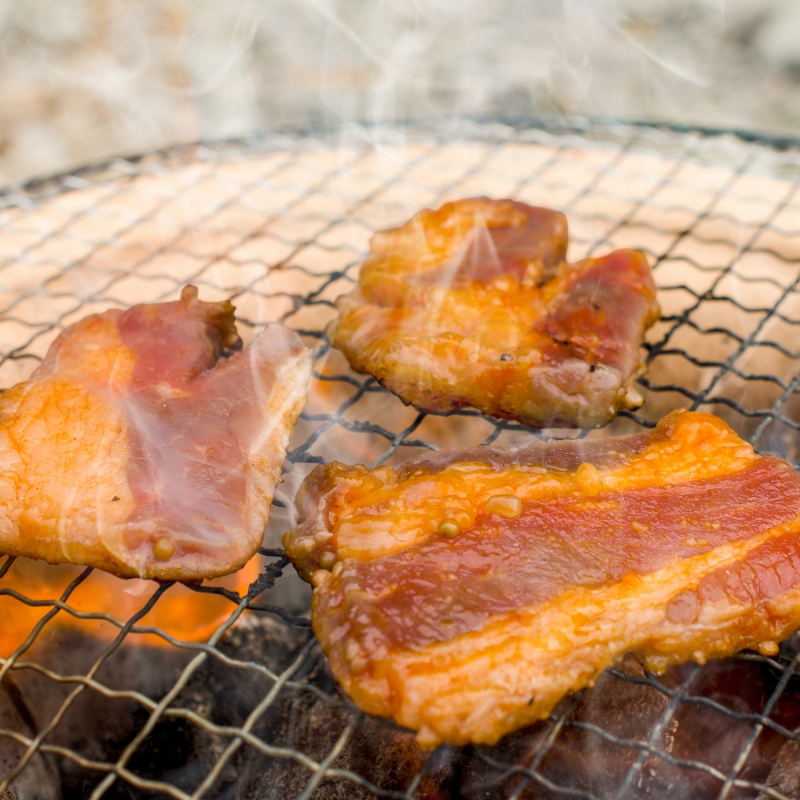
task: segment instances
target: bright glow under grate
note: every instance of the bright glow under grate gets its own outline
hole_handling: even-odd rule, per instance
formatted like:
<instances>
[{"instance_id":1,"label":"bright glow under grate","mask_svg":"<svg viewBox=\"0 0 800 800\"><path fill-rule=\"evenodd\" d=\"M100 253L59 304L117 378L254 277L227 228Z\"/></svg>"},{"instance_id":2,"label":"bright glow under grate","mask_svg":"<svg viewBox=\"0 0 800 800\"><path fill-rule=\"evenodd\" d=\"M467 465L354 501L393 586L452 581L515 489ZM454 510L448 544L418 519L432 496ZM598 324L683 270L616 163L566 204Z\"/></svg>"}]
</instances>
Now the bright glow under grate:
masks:
<instances>
[{"instance_id":1,"label":"bright glow under grate","mask_svg":"<svg viewBox=\"0 0 800 800\"><path fill-rule=\"evenodd\" d=\"M546 434L463 410L445 418L417 413L349 366L323 339L335 296L350 289L372 233L449 199L484 193L562 209L571 228L570 261L618 247L640 247L652 256L664 315L648 335L650 372L640 384L646 405L588 437L602 437L651 427L669 410L681 406L718 413L763 453L775 453L800 466L800 196L800 154L735 140L624 127L559 132L464 124L447 132L414 128L377 132L380 141L349 143L343 137L270 137L111 163L0 195L0 387L27 378L59 331L89 312L175 298L185 283L197 284L202 300L233 298L244 341L274 319L299 330L318 354L309 402L297 426L262 554L245 574L223 586L205 587L118 581L90 571L0 559L0 697L0 789L38 786L42 797L313 797L471 798L800 797L800 678L796 677L798 647L791 639L773 660L749 653L712 665L682 667L658 679L627 662L606 673L595 688L563 702L548 721L509 737L495 748L440 749L431 755L419 753L411 735L355 711L331 681L304 617L308 595L279 549L281 535L292 523L291 502L298 484L314 464L332 461L397 464L423 451L492 443L513 446Z\"/></svg>"}]
</instances>

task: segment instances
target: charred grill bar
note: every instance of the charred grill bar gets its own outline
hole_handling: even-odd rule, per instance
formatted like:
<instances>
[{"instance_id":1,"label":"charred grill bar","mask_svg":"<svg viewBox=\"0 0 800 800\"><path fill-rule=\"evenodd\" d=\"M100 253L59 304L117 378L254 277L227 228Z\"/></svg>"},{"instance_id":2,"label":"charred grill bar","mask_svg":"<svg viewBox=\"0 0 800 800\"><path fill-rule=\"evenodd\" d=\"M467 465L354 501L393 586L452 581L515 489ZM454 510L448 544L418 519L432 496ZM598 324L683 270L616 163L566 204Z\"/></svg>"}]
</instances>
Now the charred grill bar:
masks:
<instances>
[{"instance_id":1,"label":"charred grill bar","mask_svg":"<svg viewBox=\"0 0 800 800\"><path fill-rule=\"evenodd\" d=\"M258 569L223 587L117 583L98 594L95 572L0 562L0 789L49 797L515 797L632 798L636 797L789 798L800 796L800 687L796 636L774 658L750 653L726 661L674 669L658 679L626 659L588 691L560 703L549 720L506 738L498 746L418 752L411 734L359 714L336 689L303 616L307 597L277 544L291 524L293 492L312 466L332 459L395 464L431 449L494 443L516 446L542 434L462 410L445 419L408 409L364 375L356 375L323 341L335 297L351 289L371 231L398 224L419 208L470 195L508 196L565 211L571 224L571 261L622 246L645 249L653 261L664 316L648 334L649 375L639 384L646 404L590 438L643 430L679 405L719 414L762 453L778 454L800 468L797 332L800 328L800 149L714 136L617 126L565 131L464 124L458 131L411 128L372 132L381 146L343 143L342 137L270 137L113 162L4 193L0 213L0 386L7 387L29 375L60 328L95 310L174 298L187 281L218 299L232 297L244 338L278 318L318 347L310 403L296 429ZM210 599L219 604L203 618L205 642L168 625Z\"/></svg>"}]
</instances>

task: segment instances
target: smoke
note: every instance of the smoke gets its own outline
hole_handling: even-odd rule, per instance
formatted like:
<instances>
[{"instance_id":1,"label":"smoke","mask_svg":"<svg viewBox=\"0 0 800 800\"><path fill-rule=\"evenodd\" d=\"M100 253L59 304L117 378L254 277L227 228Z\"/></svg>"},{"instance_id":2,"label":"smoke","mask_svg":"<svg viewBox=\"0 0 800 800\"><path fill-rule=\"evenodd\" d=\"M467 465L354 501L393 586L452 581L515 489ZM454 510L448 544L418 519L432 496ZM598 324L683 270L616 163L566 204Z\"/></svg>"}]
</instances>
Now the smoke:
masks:
<instances>
[{"instance_id":1,"label":"smoke","mask_svg":"<svg viewBox=\"0 0 800 800\"><path fill-rule=\"evenodd\" d=\"M468 115L504 116L573 114L741 124L755 97L742 98L733 77L741 59L742 37L768 10L768 3L726 3L720 0L638 3L628 0L553 0L444 3L439 0L367 3L362 0L278 0L269 4L241 0L221 6L195 2L188 22L193 87L209 85L201 80L235 59L238 71L228 71L216 94L227 93L234 108L225 121L201 115L201 126L212 132L230 129L229 119L243 118L246 106L265 128L282 121L301 124L355 122L371 125L400 119ZM217 42L228 41L227 54L209 57L208 43L210 35ZM203 49L192 49L192 42L203 42Z\"/></svg>"},{"instance_id":2,"label":"smoke","mask_svg":"<svg viewBox=\"0 0 800 800\"><path fill-rule=\"evenodd\" d=\"M0 87L5 101L0 112L0 181L50 171L115 154L155 148L166 144L296 126L346 125L358 136L376 138L378 125L398 119L570 115L666 120L712 125L794 130L800 122L800 84L792 71L800 56L784 34L792 5L771 0L653 0L513 0L446 2L442 0L269 0L230 0L224 4L205 0L65 0L57 4L36 0L23 4L0 0Z\"/></svg>"}]
</instances>

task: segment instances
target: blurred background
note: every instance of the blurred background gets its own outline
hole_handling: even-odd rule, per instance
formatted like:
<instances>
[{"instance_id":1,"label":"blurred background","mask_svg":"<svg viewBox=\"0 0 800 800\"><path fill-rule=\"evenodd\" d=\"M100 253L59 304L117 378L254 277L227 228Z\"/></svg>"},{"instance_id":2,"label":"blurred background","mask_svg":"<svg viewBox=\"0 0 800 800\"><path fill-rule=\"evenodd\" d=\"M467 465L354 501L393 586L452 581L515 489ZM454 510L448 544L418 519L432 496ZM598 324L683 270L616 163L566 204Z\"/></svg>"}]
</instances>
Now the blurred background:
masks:
<instances>
[{"instance_id":1,"label":"blurred background","mask_svg":"<svg viewBox=\"0 0 800 800\"><path fill-rule=\"evenodd\" d=\"M782 135L800 134L800 2L793 0L257 0L0 0L0 186L105 158L203 139L235 136L259 130L351 124L368 137L372 125L405 118L573 116L580 115L747 129Z\"/></svg>"}]
</instances>

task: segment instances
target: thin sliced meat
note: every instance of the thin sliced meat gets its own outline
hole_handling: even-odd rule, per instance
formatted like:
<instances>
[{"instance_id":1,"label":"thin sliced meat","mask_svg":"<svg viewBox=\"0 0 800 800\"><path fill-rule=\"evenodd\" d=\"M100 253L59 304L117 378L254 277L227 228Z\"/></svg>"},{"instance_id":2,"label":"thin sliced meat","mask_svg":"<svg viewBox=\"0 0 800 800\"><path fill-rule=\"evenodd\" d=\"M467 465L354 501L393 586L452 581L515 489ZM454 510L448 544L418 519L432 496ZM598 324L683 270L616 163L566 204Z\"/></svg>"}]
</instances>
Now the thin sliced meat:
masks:
<instances>
[{"instance_id":1,"label":"thin sliced meat","mask_svg":"<svg viewBox=\"0 0 800 800\"><path fill-rule=\"evenodd\" d=\"M27 381L6 391L0 399L0 552L43 559L52 563L70 562L103 568L120 576L191 580L225 574L239 569L259 547L292 428L304 402L312 355L296 333L273 323L242 350L230 302L201 302L194 287L186 287L179 301L109 311L75 322L54 341L42 364Z\"/></svg>"},{"instance_id":2,"label":"thin sliced meat","mask_svg":"<svg viewBox=\"0 0 800 800\"><path fill-rule=\"evenodd\" d=\"M596 427L609 423L620 409L636 408L643 402L633 385L646 368L640 350L645 332L659 316L655 285L645 254L634 250L621 250L573 264L566 263L567 221L562 213L509 200L493 200L483 197L450 202L435 210L422 210L401 228L376 233L360 272L358 287L337 299L338 318L329 325L328 338L357 371L369 373L406 403L428 412L443 413L468 405L495 417L514 419L533 427L565 426Z\"/></svg>"},{"instance_id":3,"label":"thin sliced meat","mask_svg":"<svg viewBox=\"0 0 800 800\"><path fill-rule=\"evenodd\" d=\"M800 626L800 479L786 461L758 455L716 416L675 411L649 433L614 439L537 444L512 452L481 448L418 458L398 470L333 464L315 469L298 492L299 525L285 536L286 549L301 575L313 584L312 623L336 677L360 708L417 730L421 744L495 742L505 733L544 717L564 695L592 684L603 670L630 652L659 672L676 663L726 656L749 646L774 654L778 642Z\"/></svg>"}]
</instances>

